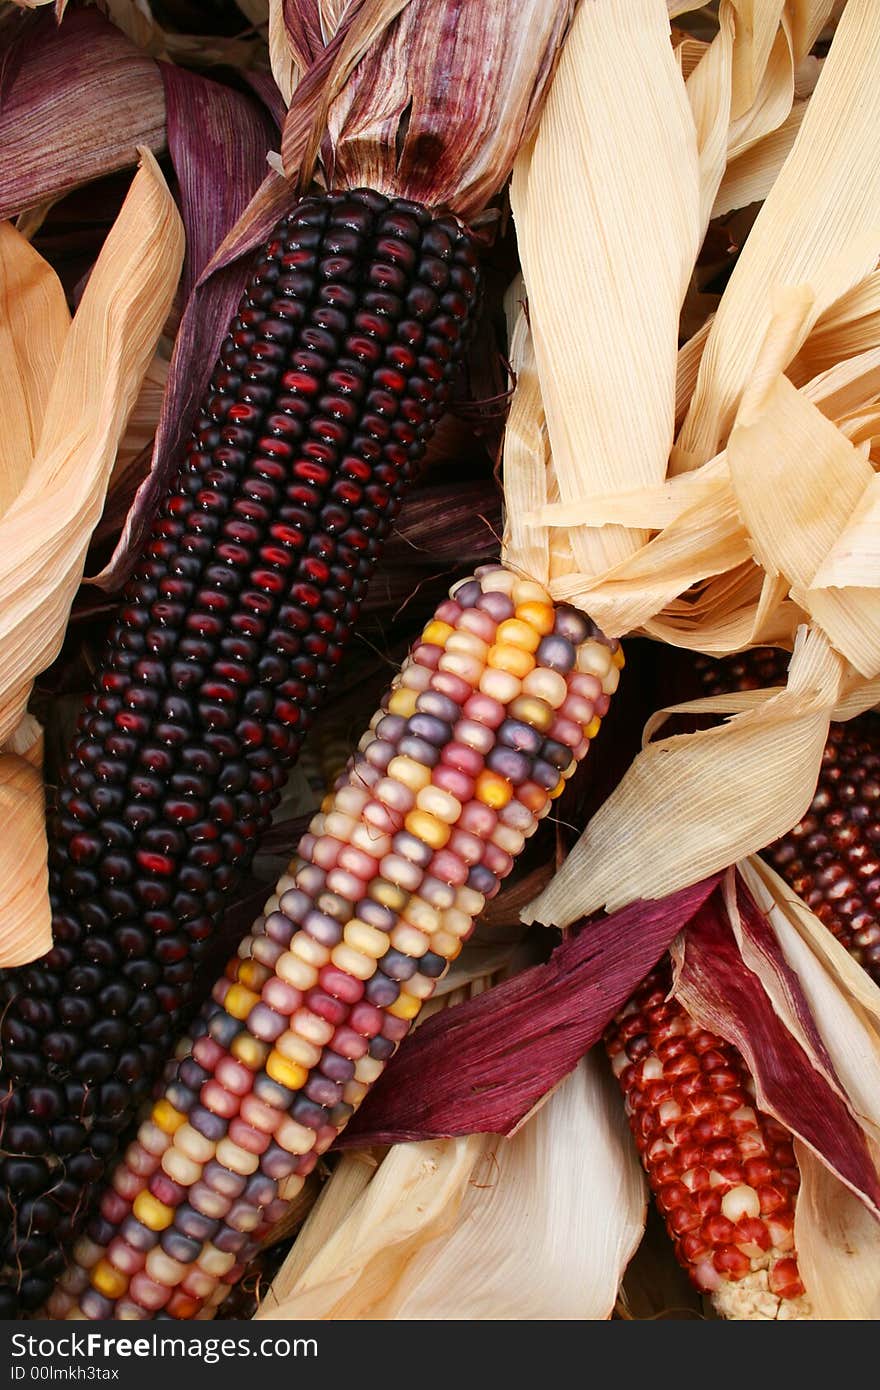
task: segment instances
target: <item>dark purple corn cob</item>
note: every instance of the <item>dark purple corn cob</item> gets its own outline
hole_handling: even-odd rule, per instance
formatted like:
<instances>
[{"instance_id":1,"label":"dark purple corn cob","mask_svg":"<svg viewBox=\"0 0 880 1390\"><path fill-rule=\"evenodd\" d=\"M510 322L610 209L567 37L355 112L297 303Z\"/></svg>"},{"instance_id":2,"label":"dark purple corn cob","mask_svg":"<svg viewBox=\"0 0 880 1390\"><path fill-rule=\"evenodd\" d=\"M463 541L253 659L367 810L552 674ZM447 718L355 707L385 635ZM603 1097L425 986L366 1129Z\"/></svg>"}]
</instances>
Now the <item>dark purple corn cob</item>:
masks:
<instances>
[{"instance_id":1,"label":"dark purple corn cob","mask_svg":"<svg viewBox=\"0 0 880 1390\"><path fill-rule=\"evenodd\" d=\"M846 722L831 724L815 795L805 818L761 854L829 929L859 964L880 984L880 716L871 711ZM790 656L775 648L761 648L718 663L701 657L697 665L706 695L784 683Z\"/></svg>"},{"instance_id":2,"label":"dark purple corn cob","mask_svg":"<svg viewBox=\"0 0 880 1390\"><path fill-rule=\"evenodd\" d=\"M88 1215L91 1192L193 1004L196 974L228 892L246 870L354 624L376 559L437 419L448 400L479 296L475 249L468 232L452 215L435 215L418 205L361 190L306 198L285 218L262 253L223 346L186 455L127 589L59 791L50 860L55 946L42 960L2 978L0 1138L0 1317L40 1305L63 1265L63 1248Z\"/></svg>"}]
</instances>

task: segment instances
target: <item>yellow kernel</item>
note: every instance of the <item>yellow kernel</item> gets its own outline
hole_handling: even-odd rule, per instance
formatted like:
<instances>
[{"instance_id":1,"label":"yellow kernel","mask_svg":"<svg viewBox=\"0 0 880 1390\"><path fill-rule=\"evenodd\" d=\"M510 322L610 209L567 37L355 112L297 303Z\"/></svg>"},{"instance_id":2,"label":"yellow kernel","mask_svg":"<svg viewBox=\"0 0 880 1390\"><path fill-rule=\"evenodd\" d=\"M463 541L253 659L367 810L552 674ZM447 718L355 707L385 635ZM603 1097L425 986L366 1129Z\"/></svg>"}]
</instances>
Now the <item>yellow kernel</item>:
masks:
<instances>
[{"instance_id":1,"label":"yellow kernel","mask_svg":"<svg viewBox=\"0 0 880 1390\"><path fill-rule=\"evenodd\" d=\"M265 1068L267 1074L275 1081L293 1091L299 1090L307 1082L309 1073L306 1068L288 1059L280 1054L277 1049L273 1049L266 1061Z\"/></svg>"},{"instance_id":2,"label":"yellow kernel","mask_svg":"<svg viewBox=\"0 0 880 1390\"><path fill-rule=\"evenodd\" d=\"M549 796L551 800L558 798L565 789L566 783L565 777L561 777L554 788L550 791Z\"/></svg>"},{"instance_id":3,"label":"yellow kernel","mask_svg":"<svg viewBox=\"0 0 880 1390\"><path fill-rule=\"evenodd\" d=\"M320 812L325 814L332 809L334 802L334 796L332 791L326 793L320 804Z\"/></svg>"},{"instance_id":4,"label":"yellow kernel","mask_svg":"<svg viewBox=\"0 0 880 1390\"><path fill-rule=\"evenodd\" d=\"M307 1069L317 1066L321 1058L322 1048L318 1045L309 1041L298 1033L288 1030L275 1041L275 1050L289 1061Z\"/></svg>"},{"instance_id":5,"label":"yellow kernel","mask_svg":"<svg viewBox=\"0 0 880 1390\"><path fill-rule=\"evenodd\" d=\"M422 643L444 646L454 630L450 624L433 619L425 628L422 634Z\"/></svg>"},{"instance_id":6,"label":"yellow kernel","mask_svg":"<svg viewBox=\"0 0 880 1390\"><path fill-rule=\"evenodd\" d=\"M241 1021L245 1021L251 1010L259 1000L259 995L240 984L232 984L222 1004L228 1014Z\"/></svg>"},{"instance_id":7,"label":"yellow kernel","mask_svg":"<svg viewBox=\"0 0 880 1390\"><path fill-rule=\"evenodd\" d=\"M479 915L485 905L485 898L483 894L463 884L457 889L455 907L464 912L472 919Z\"/></svg>"},{"instance_id":8,"label":"yellow kernel","mask_svg":"<svg viewBox=\"0 0 880 1390\"><path fill-rule=\"evenodd\" d=\"M564 702L568 694L568 684L561 673L546 667L536 667L522 682L523 695L536 698L547 703L553 709L559 708Z\"/></svg>"},{"instance_id":9,"label":"yellow kernel","mask_svg":"<svg viewBox=\"0 0 880 1390\"><path fill-rule=\"evenodd\" d=\"M386 770L387 776L398 781L416 793L431 782L431 770L414 759L403 755L398 755L391 759Z\"/></svg>"},{"instance_id":10,"label":"yellow kernel","mask_svg":"<svg viewBox=\"0 0 880 1390\"><path fill-rule=\"evenodd\" d=\"M321 1018L307 1007L300 1007L292 1016L290 1026L291 1030L309 1042L317 1046L324 1046L331 1041L335 1027L326 1020Z\"/></svg>"},{"instance_id":11,"label":"yellow kernel","mask_svg":"<svg viewBox=\"0 0 880 1390\"><path fill-rule=\"evenodd\" d=\"M151 1118L165 1133L173 1135L186 1121L186 1116L175 1108L165 1099L161 1099L153 1105Z\"/></svg>"},{"instance_id":12,"label":"yellow kernel","mask_svg":"<svg viewBox=\"0 0 880 1390\"><path fill-rule=\"evenodd\" d=\"M427 952L430 944L427 936L411 924L402 919L395 926L389 934L388 939L393 947L403 954L413 958L419 958Z\"/></svg>"},{"instance_id":13,"label":"yellow kernel","mask_svg":"<svg viewBox=\"0 0 880 1390\"><path fill-rule=\"evenodd\" d=\"M274 968L280 978L294 987L305 991L313 986L317 980L317 970L309 964L287 950L278 959Z\"/></svg>"},{"instance_id":14,"label":"yellow kernel","mask_svg":"<svg viewBox=\"0 0 880 1390\"><path fill-rule=\"evenodd\" d=\"M615 693L618 687L620 678L620 669L613 665L602 680L602 689L603 693L610 696Z\"/></svg>"},{"instance_id":15,"label":"yellow kernel","mask_svg":"<svg viewBox=\"0 0 880 1390\"><path fill-rule=\"evenodd\" d=\"M288 1153L300 1155L310 1152L315 1143L315 1132L307 1127L295 1121L290 1116L284 1116L275 1133L275 1141Z\"/></svg>"},{"instance_id":16,"label":"yellow kernel","mask_svg":"<svg viewBox=\"0 0 880 1390\"><path fill-rule=\"evenodd\" d=\"M594 675L601 680L608 672L612 665L612 655L606 645L591 640L583 643L577 648L576 659L577 670L582 673Z\"/></svg>"},{"instance_id":17,"label":"yellow kernel","mask_svg":"<svg viewBox=\"0 0 880 1390\"><path fill-rule=\"evenodd\" d=\"M553 603L546 589L536 581L527 579L517 578L512 591L511 596L517 608L533 603L537 604L543 607L549 607L553 612Z\"/></svg>"},{"instance_id":18,"label":"yellow kernel","mask_svg":"<svg viewBox=\"0 0 880 1390\"><path fill-rule=\"evenodd\" d=\"M375 973L376 967L375 960L367 956L343 942L334 946L331 956L332 963L345 972L360 980L367 980Z\"/></svg>"},{"instance_id":19,"label":"yellow kernel","mask_svg":"<svg viewBox=\"0 0 880 1390\"><path fill-rule=\"evenodd\" d=\"M480 679L485 668L484 662L477 657L461 652L453 651L444 653L438 664L438 669L457 676L471 685L476 686Z\"/></svg>"},{"instance_id":20,"label":"yellow kernel","mask_svg":"<svg viewBox=\"0 0 880 1390\"><path fill-rule=\"evenodd\" d=\"M496 637L496 645L511 645L530 653L535 652L540 642L540 633L528 623L515 618L502 621L497 628Z\"/></svg>"},{"instance_id":21,"label":"yellow kernel","mask_svg":"<svg viewBox=\"0 0 880 1390\"><path fill-rule=\"evenodd\" d=\"M175 1136L173 1147L178 1150L188 1159L198 1164L204 1164L214 1157L215 1144L188 1123L181 1127Z\"/></svg>"},{"instance_id":22,"label":"yellow kernel","mask_svg":"<svg viewBox=\"0 0 880 1390\"><path fill-rule=\"evenodd\" d=\"M408 686L399 686L391 695L388 702L388 712L393 715L401 716L407 718L415 714L418 691Z\"/></svg>"},{"instance_id":23,"label":"yellow kernel","mask_svg":"<svg viewBox=\"0 0 880 1390\"><path fill-rule=\"evenodd\" d=\"M230 1043L230 1052L233 1057L251 1070L257 1071L262 1068L269 1051L269 1045L255 1038L244 1030Z\"/></svg>"},{"instance_id":24,"label":"yellow kernel","mask_svg":"<svg viewBox=\"0 0 880 1390\"><path fill-rule=\"evenodd\" d=\"M479 688L481 692L497 700L505 706L509 704L522 692L522 681L510 672L487 666L480 679Z\"/></svg>"},{"instance_id":25,"label":"yellow kernel","mask_svg":"<svg viewBox=\"0 0 880 1390\"><path fill-rule=\"evenodd\" d=\"M355 1065L354 1079L369 1086L378 1079L384 1069L384 1063L378 1059L366 1054L358 1060Z\"/></svg>"},{"instance_id":26,"label":"yellow kernel","mask_svg":"<svg viewBox=\"0 0 880 1390\"><path fill-rule=\"evenodd\" d=\"M447 642L446 647L447 652L457 652L478 659L483 665L490 646L475 634L463 630L454 632Z\"/></svg>"},{"instance_id":27,"label":"yellow kernel","mask_svg":"<svg viewBox=\"0 0 880 1390\"><path fill-rule=\"evenodd\" d=\"M499 564L479 577L480 586L483 592L500 592L510 596L518 582L517 577L514 573Z\"/></svg>"},{"instance_id":28,"label":"yellow kernel","mask_svg":"<svg viewBox=\"0 0 880 1390\"><path fill-rule=\"evenodd\" d=\"M250 959L243 962L238 971L238 982L253 991L259 992L272 974L269 969L255 960Z\"/></svg>"},{"instance_id":29,"label":"yellow kernel","mask_svg":"<svg viewBox=\"0 0 880 1390\"><path fill-rule=\"evenodd\" d=\"M525 722L542 732L548 732L554 720L554 710L543 700L533 696L523 695L512 702L508 710L509 717Z\"/></svg>"},{"instance_id":30,"label":"yellow kernel","mask_svg":"<svg viewBox=\"0 0 880 1390\"><path fill-rule=\"evenodd\" d=\"M221 1251L211 1244L206 1244L196 1262L199 1268L209 1275L220 1278L232 1268L235 1263L236 1257L234 1253Z\"/></svg>"},{"instance_id":31,"label":"yellow kernel","mask_svg":"<svg viewBox=\"0 0 880 1390\"><path fill-rule=\"evenodd\" d=\"M346 943L366 956L377 960L387 951L388 939L385 933L354 917L345 927L343 936Z\"/></svg>"},{"instance_id":32,"label":"yellow kernel","mask_svg":"<svg viewBox=\"0 0 880 1390\"><path fill-rule=\"evenodd\" d=\"M174 1219L174 1209L159 1201L147 1190L142 1190L135 1199L132 1208L133 1214L140 1222L151 1230L156 1231L164 1230L172 1224Z\"/></svg>"},{"instance_id":33,"label":"yellow kernel","mask_svg":"<svg viewBox=\"0 0 880 1390\"><path fill-rule=\"evenodd\" d=\"M535 666L535 659L531 654L522 648L509 644L497 644L490 648L487 659L487 665L504 671L521 679L525 677Z\"/></svg>"},{"instance_id":34,"label":"yellow kernel","mask_svg":"<svg viewBox=\"0 0 880 1390\"><path fill-rule=\"evenodd\" d=\"M453 961L461 952L464 943L459 938L459 934L446 930L441 929L433 934L431 940L431 950L448 961ZM467 918L468 931L471 925L471 919Z\"/></svg>"},{"instance_id":35,"label":"yellow kernel","mask_svg":"<svg viewBox=\"0 0 880 1390\"><path fill-rule=\"evenodd\" d=\"M417 973L406 981L406 993L422 1002L430 998L436 987L437 980Z\"/></svg>"},{"instance_id":36,"label":"yellow kernel","mask_svg":"<svg viewBox=\"0 0 880 1390\"><path fill-rule=\"evenodd\" d=\"M173 1181L177 1182L186 1187L192 1186L201 1176L203 1169L203 1165L187 1156L180 1147L174 1145L162 1156L161 1167Z\"/></svg>"},{"instance_id":37,"label":"yellow kernel","mask_svg":"<svg viewBox=\"0 0 880 1390\"><path fill-rule=\"evenodd\" d=\"M456 822L461 814L462 806L461 802L450 793L432 785L422 789L418 794L416 800L416 805L418 809L428 813L447 824L452 825Z\"/></svg>"},{"instance_id":38,"label":"yellow kernel","mask_svg":"<svg viewBox=\"0 0 880 1390\"><path fill-rule=\"evenodd\" d=\"M625 654L622 646L618 646L612 654L612 663L619 669L623 669L625 665Z\"/></svg>"},{"instance_id":39,"label":"yellow kernel","mask_svg":"<svg viewBox=\"0 0 880 1390\"><path fill-rule=\"evenodd\" d=\"M129 1277L113 1266L107 1258L101 1258L91 1271L91 1281L94 1288L104 1296L113 1299L119 1298L128 1290Z\"/></svg>"},{"instance_id":40,"label":"yellow kernel","mask_svg":"<svg viewBox=\"0 0 880 1390\"><path fill-rule=\"evenodd\" d=\"M409 897L408 893L399 886L386 879L375 879L369 886L368 895L373 900L395 912L399 912L405 907Z\"/></svg>"},{"instance_id":41,"label":"yellow kernel","mask_svg":"<svg viewBox=\"0 0 880 1390\"><path fill-rule=\"evenodd\" d=\"M525 837L520 831L499 822L494 829L490 837L491 842L507 853L515 857L522 851L525 841Z\"/></svg>"},{"instance_id":42,"label":"yellow kernel","mask_svg":"<svg viewBox=\"0 0 880 1390\"><path fill-rule=\"evenodd\" d=\"M439 927L441 919L440 912L431 906L420 897L414 896L406 907L404 917L412 925L420 931L430 935Z\"/></svg>"},{"instance_id":43,"label":"yellow kernel","mask_svg":"<svg viewBox=\"0 0 880 1390\"><path fill-rule=\"evenodd\" d=\"M317 941L304 931L300 930L294 936L291 942L290 951L306 963L319 969L329 961L330 952L328 948L323 946Z\"/></svg>"},{"instance_id":44,"label":"yellow kernel","mask_svg":"<svg viewBox=\"0 0 880 1390\"><path fill-rule=\"evenodd\" d=\"M396 1001L387 1007L386 1011L393 1016L401 1019L410 1020L416 1017L421 1009L422 1001L414 996L401 992Z\"/></svg>"},{"instance_id":45,"label":"yellow kernel","mask_svg":"<svg viewBox=\"0 0 880 1390\"><path fill-rule=\"evenodd\" d=\"M597 736L601 727L601 719L595 715L585 729L585 738L590 741Z\"/></svg>"},{"instance_id":46,"label":"yellow kernel","mask_svg":"<svg viewBox=\"0 0 880 1390\"><path fill-rule=\"evenodd\" d=\"M243 1176L250 1176L259 1166L259 1156L246 1150L226 1136L218 1142L216 1153L217 1162Z\"/></svg>"},{"instance_id":47,"label":"yellow kernel","mask_svg":"<svg viewBox=\"0 0 880 1390\"><path fill-rule=\"evenodd\" d=\"M354 1080L349 1080L345 1085L343 1091L343 1101L347 1104L351 1105L356 1108L360 1105L368 1092L368 1087L362 1083Z\"/></svg>"},{"instance_id":48,"label":"yellow kernel","mask_svg":"<svg viewBox=\"0 0 880 1390\"><path fill-rule=\"evenodd\" d=\"M407 814L404 823L405 829L434 850L440 850L446 845L451 835L451 827L433 815L423 810L413 810Z\"/></svg>"},{"instance_id":49,"label":"yellow kernel","mask_svg":"<svg viewBox=\"0 0 880 1390\"><path fill-rule=\"evenodd\" d=\"M475 785L475 797L494 810L500 810L510 802L513 792L511 784L498 774L488 770L484 770L478 775Z\"/></svg>"},{"instance_id":50,"label":"yellow kernel","mask_svg":"<svg viewBox=\"0 0 880 1390\"><path fill-rule=\"evenodd\" d=\"M527 624L542 636L552 633L555 619L554 610L551 604L530 600L517 605L514 618Z\"/></svg>"},{"instance_id":51,"label":"yellow kernel","mask_svg":"<svg viewBox=\"0 0 880 1390\"><path fill-rule=\"evenodd\" d=\"M470 914L456 907L444 910L441 919L441 931L457 938L463 938L467 936L473 927L473 920ZM440 947L438 943L440 932L432 935L432 950L449 958L448 953Z\"/></svg>"}]
</instances>

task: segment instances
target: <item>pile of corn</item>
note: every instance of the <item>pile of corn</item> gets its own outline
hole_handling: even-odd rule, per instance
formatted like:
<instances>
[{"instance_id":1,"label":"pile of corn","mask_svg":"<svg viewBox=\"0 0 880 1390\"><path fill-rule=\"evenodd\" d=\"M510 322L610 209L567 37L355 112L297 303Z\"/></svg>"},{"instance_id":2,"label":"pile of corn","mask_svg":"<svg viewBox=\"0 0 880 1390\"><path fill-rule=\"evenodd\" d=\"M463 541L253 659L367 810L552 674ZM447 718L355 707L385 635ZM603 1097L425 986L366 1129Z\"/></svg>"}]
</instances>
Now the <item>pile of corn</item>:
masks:
<instances>
[{"instance_id":1,"label":"pile of corn","mask_svg":"<svg viewBox=\"0 0 880 1390\"><path fill-rule=\"evenodd\" d=\"M803 450L871 470L880 385L859 386L876 368L876 251L798 313L786 299L747 378L706 418L737 261L835 62L867 3L756 6L754 45L736 4L699 8L642 0L502 0L489 21L478 0L410 0L374 29L357 6L222 0L192 35L193 7L58 6L0 5L10 98L0 116L21 144L0 185L0 341L15 366L9 466L0 465L0 533L12 558L0 591L0 818L10 849L0 901L0 1316L136 1320L214 1318L269 1245L285 1260L257 1315L406 1317L431 1299L431 1258L478 1262L477 1159L494 1158L500 1175L496 1235L510 1260L483 1258L490 1317L518 1316L505 1268L527 1277L532 1245L512 1214L541 1142L573 1178L570 1221L541 1196L559 1266L534 1275L535 1318L548 1317L583 1260L596 1287L569 1316L827 1317L850 1255L864 1303L880 1305L880 1198L870 1085L880 1054L880 672L838 612L817 619L824 597L851 591L765 553L736 460L736 430L760 429L773 371L825 408ZM397 1051L424 1021L456 1046L456 1004L479 1002L485 1085L511 1095L505 1139L458 1127L454 1086L437 1119L381 1152ZM570 1023L538 989L530 1023L493 1009L499 979L549 967L560 944L634 901L645 907L639 971L600 952L581 978L593 1047L563 1082L553 1050ZM412 1198L409 1253L381 1298L357 1282L384 1237L369 1218L371 1191L426 1142L438 1175L452 1167L445 1225L430 1227L431 1199ZM678 240L626 245L653 164L675 157L683 170ZM743 1019L699 962L700 913L712 913L761 1006ZM570 220L553 224L559 164L574 165L583 214L619 227L572 269ZM59 137L39 156L29 129L70 129L90 101L101 117L82 162ZM662 936L665 897L711 877L704 908ZM379 1172L350 1199L344 1146L364 1134ZM822 1203L844 1202L855 1240L821 1254ZM859 473L840 525L874 525L871 482ZM617 110L610 54L655 97ZM875 591L855 565L851 600L869 644ZM766 886L757 929L738 912L741 875ZM849 293L849 347L826 361L821 350ZM779 1100L806 1057L825 1091ZM562 1111L580 1103L588 1151L572 1154ZM780 756L761 785L765 724L778 717ZM618 297L621 316L650 320L608 326L611 344L586 339ZM848 1117L835 1137L814 1118L827 1093ZM546 1072L547 1105L517 1109L517 1092ZM780 1021L779 1055L762 1056L762 1007ZM606 398L616 374L636 392L625 409ZM667 714L691 718L684 735L657 740ZM848 1064L856 1035L868 1070L863 1083ZM753 779L740 796L736 736ZM832 549L805 505L802 531ZM649 1192L661 1219L642 1241ZM70 81L77 61L105 79ZM708 749L718 747L716 814ZM618 1194L603 1209L599 1173ZM586 782L609 791L597 811Z\"/></svg>"}]
</instances>

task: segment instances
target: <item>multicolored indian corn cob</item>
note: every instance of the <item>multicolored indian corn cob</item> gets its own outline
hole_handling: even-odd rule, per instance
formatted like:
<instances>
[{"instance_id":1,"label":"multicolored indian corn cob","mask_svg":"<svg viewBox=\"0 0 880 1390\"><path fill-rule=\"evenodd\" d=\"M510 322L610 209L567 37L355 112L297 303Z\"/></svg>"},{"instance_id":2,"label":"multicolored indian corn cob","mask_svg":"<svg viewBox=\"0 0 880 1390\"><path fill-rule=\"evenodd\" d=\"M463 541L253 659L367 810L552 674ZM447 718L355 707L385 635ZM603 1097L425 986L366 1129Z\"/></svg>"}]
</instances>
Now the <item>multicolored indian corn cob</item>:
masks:
<instances>
[{"instance_id":1,"label":"multicolored indian corn cob","mask_svg":"<svg viewBox=\"0 0 880 1390\"><path fill-rule=\"evenodd\" d=\"M774 1120L754 1108L754 1085L741 1057L734 1048L698 1025L675 999L669 999L670 973L667 963L651 973L608 1030L605 1045L625 1097L628 1116L642 1162L679 1260L698 1289L710 1295L719 1314L732 1319L809 1319L810 1310L798 1272L794 1244L794 1199L800 1182L790 1134Z\"/></svg>"},{"instance_id":2,"label":"multicolored indian corn cob","mask_svg":"<svg viewBox=\"0 0 880 1390\"><path fill-rule=\"evenodd\" d=\"M455 217L361 189L307 197L283 220L261 254L224 343L184 461L153 527L149 542L126 592L60 787L50 847L55 948L38 963L6 975L1 984L3 1097L0 1153L0 1317L42 1302L63 1265L60 1249L88 1208L89 1195L139 1102L148 1095L168 1042L188 1014L195 972L230 889L247 867L293 760L351 632L373 567L435 422L449 397L479 293L473 239Z\"/></svg>"},{"instance_id":3,"label":"multicolored indian corn cob","mask_svg":"<svg viewBox=\"0 0 880 1390\"><path fill-rule=\"evenodd\" d=\"M880 984L880 716L870 711L847 722L831 724L815 795L803 820L762 852L764 857L829 929L859 964ZM778 649L764 647L718 663L701 657L697 664L705 694L784 683L789 656Z\"/></svg>"},{"instance_id":4,"label":"multicolored indian corn cob","mask_svg":"<svg viewBox=\"0 0 880 1390\"><path fill-rule=\"evenodd\" d=\"M553 605L541 586L489 565L455 587L408 657L343 775L298 846L298 855L196 1021L191 1050L172 1065L163 1093L128 1149L47 1308L53 1317L210 1317L313 1166L355 1111L472 930L474 918L495 893L596 735L619 677L622 653L573 608Z\"/></svg>"}]
</instances>

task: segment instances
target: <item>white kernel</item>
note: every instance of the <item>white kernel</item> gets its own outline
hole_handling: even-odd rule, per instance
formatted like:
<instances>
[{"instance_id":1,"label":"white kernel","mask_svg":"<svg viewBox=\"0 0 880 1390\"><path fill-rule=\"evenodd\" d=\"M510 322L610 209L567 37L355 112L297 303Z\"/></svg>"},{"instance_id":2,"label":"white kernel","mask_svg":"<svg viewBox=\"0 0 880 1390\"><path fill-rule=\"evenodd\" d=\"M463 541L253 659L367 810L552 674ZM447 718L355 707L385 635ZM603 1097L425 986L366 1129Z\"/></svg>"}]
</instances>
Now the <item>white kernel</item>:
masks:
<instances>
[{"instance_id":1,"label":"white kernel","mask_svg":"<svg viewBox=\"0 0 880 1390\"><path fill-rule=\"evenodd\" d=\"M757 1217L760 1213L760 1202L757 1191L749 1185L740 1184L731 1188L722 1198L721 1210L724 1217L733 1222L737 1221L742 1217Z\"/></svg>"}]
</instances>

